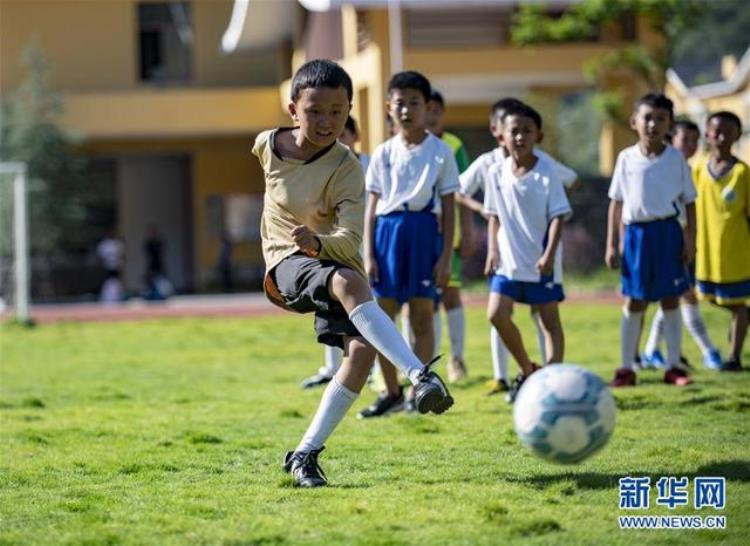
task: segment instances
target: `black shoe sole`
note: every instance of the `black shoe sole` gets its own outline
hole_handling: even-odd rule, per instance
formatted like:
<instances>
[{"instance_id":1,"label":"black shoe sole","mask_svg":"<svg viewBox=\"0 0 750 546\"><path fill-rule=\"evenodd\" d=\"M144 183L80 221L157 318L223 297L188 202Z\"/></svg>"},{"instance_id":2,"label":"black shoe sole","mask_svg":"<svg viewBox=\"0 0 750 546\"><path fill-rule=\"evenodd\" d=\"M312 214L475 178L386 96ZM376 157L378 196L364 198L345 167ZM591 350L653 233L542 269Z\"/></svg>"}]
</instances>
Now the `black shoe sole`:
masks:
<instances>
[{"instance_id":1,"label":"black shoe sole","mask_svg":"<svg viewBox=\"0 0 750 546\"><path fill-rule=\"evenodd\" d=\"M429 412L436 414L442 414L454 404L454 399L451 395L444 396L437 391L432 391L425 394L425 395L417 406L417 411L421 414L425 414Z\"/></svg>"}]
</instances>

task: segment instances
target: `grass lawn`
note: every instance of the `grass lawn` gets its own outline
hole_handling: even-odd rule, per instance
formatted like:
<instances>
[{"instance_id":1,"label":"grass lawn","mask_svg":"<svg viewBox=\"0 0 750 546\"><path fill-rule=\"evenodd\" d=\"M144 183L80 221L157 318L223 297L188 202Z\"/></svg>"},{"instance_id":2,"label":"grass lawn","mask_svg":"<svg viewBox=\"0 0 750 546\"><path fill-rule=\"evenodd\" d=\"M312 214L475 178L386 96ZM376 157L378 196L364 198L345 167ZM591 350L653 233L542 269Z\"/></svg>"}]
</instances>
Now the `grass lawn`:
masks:
<instances>
[{"instance_id":1,"label":"grass lawn","mask_svg":"<svg viewBox=\"0 0 750 546\"><path fill-rule=\"evenodd\" d=\"M296 444L319 400L320 391L300 391L297 383L319 367L323 350L313 342L311 318L291 315L248 319L178 319L108 324L58 324L29 330L3 325L0 413L0 544L219 544L230 545L363 544L384 545L411 544L747 544L750 529L750 375L695 371L696 384L682 389L662 385L659 372L641 372L641 387L617 392L618 422L612 441L596 457L576 466L557 466L537 459L518 444L511 424L511 408L500 399L483 397L489 372L488 328L481 308L469 310L467 352L471 378L453 389L457 405L443 417L400 415L364 423L348 415L320 458L332 486L316 490L296 490L280 468L282 454ZM619 311L617 306L566 304L563 309L568 361L580 363L609 379L618 355ZM649 510L619 511L618 478L650 475L653 485L660 476L690 476L690 506L673 510L657 505L654 485ZM619 530L617 516L628 514L726 515L727 530ZM726 476L726 510L693 509L693 476ZM728 316L704 307L712 335L724 349ZM697 348L686 334L685 349L692 362L699 364ZM369 404L375 395L367 389L353 410ZM525 332L530 332L527 311L517 312Z\"/></svg>"}]
</instances>

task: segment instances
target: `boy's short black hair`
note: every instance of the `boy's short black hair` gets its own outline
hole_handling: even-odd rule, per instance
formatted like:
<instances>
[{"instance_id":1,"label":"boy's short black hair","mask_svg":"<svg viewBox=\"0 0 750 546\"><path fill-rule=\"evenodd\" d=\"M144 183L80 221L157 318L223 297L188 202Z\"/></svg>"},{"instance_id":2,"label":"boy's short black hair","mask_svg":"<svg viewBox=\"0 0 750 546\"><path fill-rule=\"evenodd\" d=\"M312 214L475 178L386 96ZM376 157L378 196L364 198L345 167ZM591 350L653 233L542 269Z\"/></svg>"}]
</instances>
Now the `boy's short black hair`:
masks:
<instances>
[{"instance_id":1,"label":"boy's short black hair","mask_svg":"<svg viewBox=\"0 0 750 546\"><path fill-rule=\"evenodd\" d=\"M659 93L648 93L637 100L634 105L634 113L637 112L642 105L646 105L655 108L663 109L668 111L670 115L670 119L674 119L674 113L673 102L663 94Z\"/></svg>"},{"instance_id":2,"label":"boy's short black hair","mask_svg":"<svg viewBox=\"0 0 750 546\"><path fill-rule=\"evenodd\" d=\"M676 134L678 130L686 131L692 131L696 132L700 135L700 130L697 124L691 120L686 118L682 118L675 121L674 126L672 133Z\"/></svg>"},{"instance_id":3,"label":"boy's short black hair","mask_svg":"<svg viewBox=\"0 0 750 546\"><path fill-rule=\"evenodd\" d=\"M445 107L445 103L444 99L442 95L438 90L433 89L431 93L429 101L438 103L440 106Z\"/></svg>"},{"instance_id":4,"label":"boy's short black hair","mask_svg":"<svg viewBox=\"0 0 750 546\"><path fill-rule=\"evenodd\" d=\"M742 124L740 119L737 115L732 112L726 111L721 111L710 114L706 121L706 126L712 119L716 118L720 120L735 124L738 129L739 134L742 135Z\"/></svg>"},{"instance_id":5,"label":"boy's short black hair","mask_svg":"<svg viewBox=\"0 0 750 546\"><path fill-rule=\"evenodd\" d=\"M519 105L525 104L520 100L514 97L505 97L500 99L493 104L491 108L490 115L491 119L493 119L502 113L509 108Z\"/></svg>"},{"instance_id":6,"label":"boy's short black hair","mask_svg":"<svg viewBox=\"0 0 750 546\"><path fill-rule=\"evenodd\" d=\"M357 126L355 119L350 115L349 115L345 123L345 129L356 135L358 133Z\"/></svg>"},{"instance_id":7,"label":"boy's short black hair","mask_svg":"<svg viewBox=\"0 0 750 546\"><path fill-rule=\"evenodd\" d=\"M304 89L325 87L335 89L342 87L346 90L349 102L351 102L353 97L353 87L351 78L343 68L336 63L329 60L317 59L306 63L300 67L294 75L291 86L291 101L296 102L299 98L300 94Z\"/></svg>"},{"instance_id":8,"label":"boy's short black hair","mask_svg":"<svg viewBox=\"0 0 750 546\"><path fill-rule=\"evenodd\" d=\"M534 108L519 101L517 103L511 104L505 107L501 120L503 123L509 116L513 115L530 118L535 124L540 131L542 128L542 117Z\"/></svg>"},{"instance_id":9,"label":"boy's short black hair","mask_svg":"<svg viewBox=\"0 0 750 546\"><path fill-rule=\"evenodd\" d=\"M426 102L430 101L432 93L431 85L428 79L420 73L415 71L404 71L393 75L389 82L387 90L389 96L393 90L414 89L420 91Z\"/></svg>"}]
</instances>

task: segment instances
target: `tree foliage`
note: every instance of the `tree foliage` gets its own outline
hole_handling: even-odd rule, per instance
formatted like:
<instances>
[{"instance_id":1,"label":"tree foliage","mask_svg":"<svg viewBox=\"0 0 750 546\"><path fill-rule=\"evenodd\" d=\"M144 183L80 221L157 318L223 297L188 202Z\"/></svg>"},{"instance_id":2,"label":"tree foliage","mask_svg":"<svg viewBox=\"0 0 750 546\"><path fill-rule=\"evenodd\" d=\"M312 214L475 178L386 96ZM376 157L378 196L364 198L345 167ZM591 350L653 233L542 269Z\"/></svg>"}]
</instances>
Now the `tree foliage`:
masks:
<instances>
[{"instance_id":1,"label":"tree foliage","mask_svg":"<svg viewBox=\"0 0 750 546\"><path fill-rule=\"evenodd\" d=\"M647 47L638 43L632 43L590 60L585 67L586 78L595 85L599 92L594 101L600 113L610 120L623 120L622 97L615 91L607 90L606 82L611 74L626 70L653 90L663 88L665 72L669 65L676 40L698 20L705 7L704 3L699 0L585 0L572 6L559 17L546 12L544 7L537 4L522 4L515 20L512 35L514 42L521 45L589 40L595 39L601 28L634 17L643 17L650 21L653 31L661 37L661 45Z\"/></svg>"},{"instance_id":2,"label":"tree foliage","mask_svg":"<svg viewBox=\"0 0 750 546\"><path fill-rule=\"evenodd\" d=\"M27 77L18 89L4 97L0 107L0 156L3 161L19 161L27 164L30 238L31 253L45 254L74 249L85 234L83 227L86 213L85 200L84 160L71 152L76 139L59 126L59 119L63 111L62 97L51 88L48 82L49 65L39 47L33 44L24 50L22 61L28 70ZM12 211L8 192L10 184L3 184L3 212L9 215ZM1 251L5 256L10 252L9 237L3 237Z\"/></svg>"}]
</instances>

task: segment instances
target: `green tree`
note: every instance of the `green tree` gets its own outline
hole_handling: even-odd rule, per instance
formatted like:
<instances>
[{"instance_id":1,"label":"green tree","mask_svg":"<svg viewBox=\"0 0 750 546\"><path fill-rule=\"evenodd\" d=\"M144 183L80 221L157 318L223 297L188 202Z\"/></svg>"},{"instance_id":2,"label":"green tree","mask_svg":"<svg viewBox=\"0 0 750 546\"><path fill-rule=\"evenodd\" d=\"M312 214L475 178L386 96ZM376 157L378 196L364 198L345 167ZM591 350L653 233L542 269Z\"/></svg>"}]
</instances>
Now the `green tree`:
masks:
<instances>
[{"instance_id":1,"label":"green tree","mask_svg":"<svg viewBox=\"0 0 750 546\"><path fill-rule=\"evenodd\" d=\"M515 43L522 45L538 43L565 42L592 39L596 37L603 26L612 25L630 17L645 17L651 24L653 31L661 37L660 44L648 47L638 43L632 43L592 59L585 68L586 75L598 91L593 99L597 109L607 120L624 122L625 118L622 106L622 95L616 91L606 90L606 83L611 75L625 70L652 89L663 89L666 70L669 66L676 40L696 22L705 9L705 3L698 0L585 0L574 5L559 17L551 16L542 5L534 4L523 4L515 18L512 36Z\"/></svg>"},{"instance_id":2,"label":"green tree","mask_svg":"<svg viewBox=\"0 0 750 546\"><path fill-rule=\"evenodd\" d=\"M86 216L85 189L85 160L71 151L76 139L58 125L63 109L61 95L51 88L48 81L49 65L39 47L33 43L23 51L22 60L28 71L27 77L18 89L4 97L0 106L0 157L4 161L18 161L27 163L30 240L31 254L51 254L77 248L86 231L81 228ZM7 219L11 214L10 184L3 184L2 212ZM12 251L9 232L0 239L0 252L7 256Z\"/></svg>"}]
</instances>

